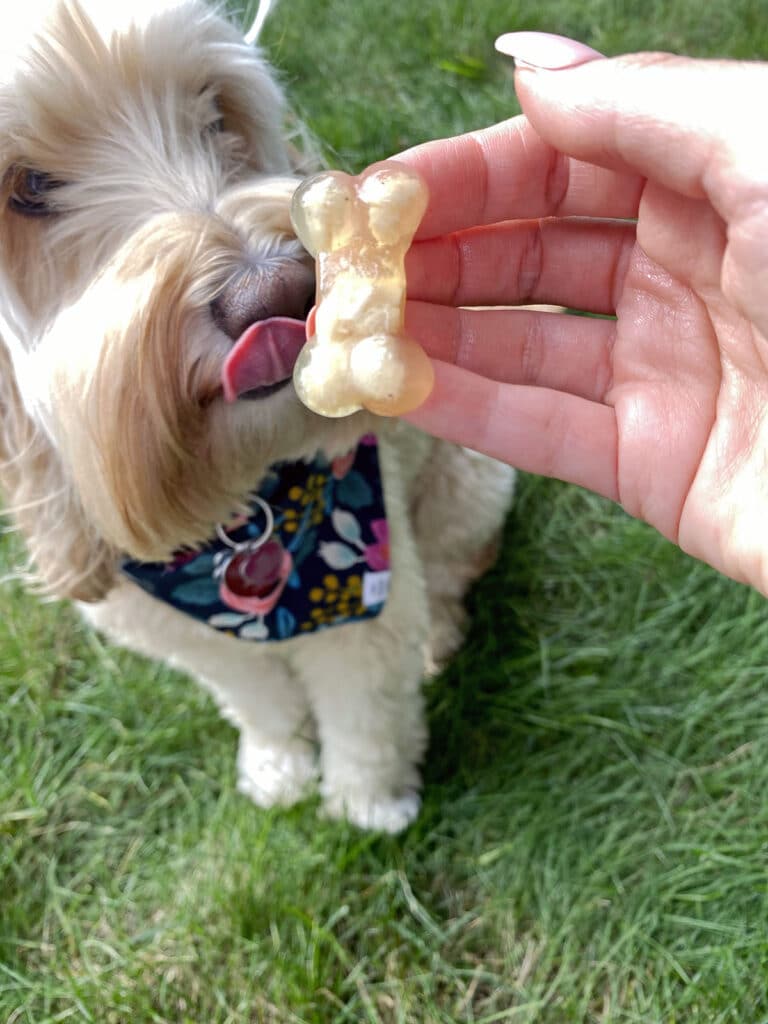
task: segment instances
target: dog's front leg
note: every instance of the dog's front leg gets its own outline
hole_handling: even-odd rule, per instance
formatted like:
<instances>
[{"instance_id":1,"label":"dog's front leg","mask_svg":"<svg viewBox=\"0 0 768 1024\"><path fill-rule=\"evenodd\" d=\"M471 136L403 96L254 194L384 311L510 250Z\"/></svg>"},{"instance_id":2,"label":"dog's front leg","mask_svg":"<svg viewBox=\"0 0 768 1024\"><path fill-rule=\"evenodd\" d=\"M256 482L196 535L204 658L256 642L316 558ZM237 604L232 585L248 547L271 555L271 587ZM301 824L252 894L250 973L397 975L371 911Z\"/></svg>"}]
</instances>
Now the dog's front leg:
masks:
<instances>
[{"instance_id":1,"label":"dog's front leg","mask_svg":"<svg viewBox=\"0 0 768 1024\"><path fill-rule=\"evenodd\" d=\"M290 806L307 796L318 779L314 727L304 693L284 660L258 648L249 651L247 642L235 640L223 658L224 648L218 651L218 661L209 649L198 651L196 661L177 659L178 663L196 676L213 695L224 717L239 729L238 768L238 789L260 807Z\"/></svg>"},{"instance_id":2,"label":"dog's front leg","mask_svg":"<svg viewBox=\"0 0 768 1024\"><path fill-rule=\"evenodd\" d=\"M411 822L418 814L420 779L418 768L426 743L421 687L429 628L429 612L424 575L405 504L402 475L396 450L382 443L381 450L389 524L392 577L389 595L379 616L365 621L331 628L315 635L310 643L297 646L291 660L304 685L317 724L321 749L321 790L327 812L334 817L345 817L361 827L397 832Z\"/></svg>"},{"instance_id":3,"label":"dog's front leg","mask_svg":"<svg viewBox=\"0 0 768 1024\"><path fill-rule=\"evenodd\" d=\"M313 651L312 670L306 675L305 683L317 724L321 747L321 788L326 812L333 818L346 818L360 827L395 833L403 829L416 817L420 804L420 777L418 766L424 751L426 736L420 687L423 664L422 645L413 643L415 630L395 635L385 622L375 621L328 632Z\"/></svg>"},{"instance_id":4,"label":"dog's front leg","mask_svg":"<svg viewBox=\"0 0 768 1024\"><path fill-rule=\"evenodd\" d=\"M239 729L238 787L260 806L289 805L304 797L317 779L317 770L314 729L304 692L283 658L259 645L225 636L160 602L132 583L126 582L112 590L102 603L80 606L85 618L115 642L150 657L162 660L196 678L213 695L225 718Z\"/></svg>"},{"instance_id":5,"label":"dog's front leg","mask_svg":"<svg viewBox=\"0 0 768 1024\"><path fill-rule=\"evenodd\" d=\"M250 684L244 688L239 680L207 682L220 702L223 712L240 730L238 757L238 789L261 807L289 806L308 795L317 780L317 764L314 737L314 725L303 694L284 662L276 658L264 657L255 662Z\"/></svg>"},{"instance_id":6,"label":"dog's front leg","mask_svg":"<svg viewBox=\"0 0 768 1024\"><path fill-rule=\"evenodd\" d=\"M289 806L306 797L316 782L317 772L314 726L304 694L284 661L258 649L253 650L251 657L242 657L240 648L248 648L244 641L232 641L236 646L214 665L207 652L196 660L176 658L176 664L193 674L212 693L224 717L239 729L238 768L238 789L260 807Z\"/></svg>"}]
</instances>

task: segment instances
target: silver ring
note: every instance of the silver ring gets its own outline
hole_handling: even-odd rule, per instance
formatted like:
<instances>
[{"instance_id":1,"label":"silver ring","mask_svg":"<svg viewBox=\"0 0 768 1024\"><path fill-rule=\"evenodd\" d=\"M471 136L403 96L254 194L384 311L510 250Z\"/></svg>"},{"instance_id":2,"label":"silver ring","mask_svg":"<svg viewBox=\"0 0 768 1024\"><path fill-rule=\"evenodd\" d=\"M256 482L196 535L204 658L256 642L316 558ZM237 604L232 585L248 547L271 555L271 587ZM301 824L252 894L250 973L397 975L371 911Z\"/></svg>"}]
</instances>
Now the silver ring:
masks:
<instances>
[{"instance_id":1,"label":"silver ring","mask_svg":"<svg viewBox=\"0 0 768 1024\"><path fill-rule=\"evenodd\" d=\"M229 537L221 524L216 524L215 530L220 541L235 551L255 551L268 541L272 534L274 527L274 516L270 505L258 496L254 496L253 500L262 510L266 519L265 529L259 537L238 543L234 541Z\"/></svg>"}]
</instances>

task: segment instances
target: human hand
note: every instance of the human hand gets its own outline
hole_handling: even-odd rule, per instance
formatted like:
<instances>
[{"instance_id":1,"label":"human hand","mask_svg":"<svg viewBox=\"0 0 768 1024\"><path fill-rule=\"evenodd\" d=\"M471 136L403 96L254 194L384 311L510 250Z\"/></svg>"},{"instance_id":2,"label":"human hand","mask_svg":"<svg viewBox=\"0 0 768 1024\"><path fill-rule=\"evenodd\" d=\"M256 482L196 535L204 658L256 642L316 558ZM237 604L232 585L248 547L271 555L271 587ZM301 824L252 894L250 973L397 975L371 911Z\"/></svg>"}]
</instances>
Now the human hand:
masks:
<instances>
[{"instance_id":1,"label":"human hand","mask_svg":"<svg viewBox=\"0 0 768 1024\"><path fill-rule=\"evenodd\" d=\"M420 171L431 189L431 202L408 258L407 328L437 361L435 392L409 419L431 433L476 448L525 470L571 481L614 499L693 555L768 594L768 390L768 150L761 132L760 105L768 90L768 64L702 61L649 53L605 60L579 43L522 32L501 38L499 47L517 58L516 88L525 115L483 131L420 146L397 157ZM551 303L600 314L615 314L615 320L507 308L527 303Z\"/></svg>"}]
</instances>

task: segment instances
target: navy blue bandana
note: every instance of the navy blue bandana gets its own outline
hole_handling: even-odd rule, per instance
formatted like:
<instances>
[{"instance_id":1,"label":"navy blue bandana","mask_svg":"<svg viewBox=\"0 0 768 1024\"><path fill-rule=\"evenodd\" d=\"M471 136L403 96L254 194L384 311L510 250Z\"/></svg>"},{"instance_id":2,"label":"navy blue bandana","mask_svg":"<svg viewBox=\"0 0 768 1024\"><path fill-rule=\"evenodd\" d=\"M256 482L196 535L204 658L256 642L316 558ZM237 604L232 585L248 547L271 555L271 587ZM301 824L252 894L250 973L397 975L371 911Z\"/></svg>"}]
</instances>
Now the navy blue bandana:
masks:
<instances>
[{"instance_id":1,"label":"navy blue bandana","mask_svg":"<svg viewBox=\"0 0 768 1024\"><path fill-rule=\"evenodd\" d=\"M126 559L121 569L147 592L216 629L251 642L284 639L347 622L378 616L387 597L390 577L388 532L376 438L366 435L351 453L330 461L319 453L311 462L281 463L271 468L253 499L251 516L231 522L199 552L181 551L168 563L142 563Z\"/></svg>"}]
</instances>

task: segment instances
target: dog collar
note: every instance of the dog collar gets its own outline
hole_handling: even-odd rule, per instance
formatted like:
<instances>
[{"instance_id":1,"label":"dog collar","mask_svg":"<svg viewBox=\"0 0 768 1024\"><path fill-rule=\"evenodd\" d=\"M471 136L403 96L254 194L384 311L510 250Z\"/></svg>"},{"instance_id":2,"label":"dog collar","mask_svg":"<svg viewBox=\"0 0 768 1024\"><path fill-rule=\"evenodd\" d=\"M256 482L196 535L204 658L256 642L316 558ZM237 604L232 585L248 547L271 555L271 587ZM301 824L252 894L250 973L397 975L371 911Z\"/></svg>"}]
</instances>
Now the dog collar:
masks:
<instances>
[{"instance_id":1,"label":"dog collar","mask_svg":"<svg viewBox=\"0 0 768 1024\"><path fill-rule=\"evenodd\" d=\"M263 641L285 639L348 622L374 617L381 612L387 597L390 578L388 530L376 438L368 434L349 454L330 460L319 452L311 461L274 464L252 498L250 515L236 520L217 530L217 536L198 551L179 551L168 563L146 563L125 559L121 570L151 595L215 629L244 640Z\"/></svg>"}]
</instances>

